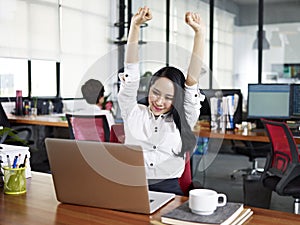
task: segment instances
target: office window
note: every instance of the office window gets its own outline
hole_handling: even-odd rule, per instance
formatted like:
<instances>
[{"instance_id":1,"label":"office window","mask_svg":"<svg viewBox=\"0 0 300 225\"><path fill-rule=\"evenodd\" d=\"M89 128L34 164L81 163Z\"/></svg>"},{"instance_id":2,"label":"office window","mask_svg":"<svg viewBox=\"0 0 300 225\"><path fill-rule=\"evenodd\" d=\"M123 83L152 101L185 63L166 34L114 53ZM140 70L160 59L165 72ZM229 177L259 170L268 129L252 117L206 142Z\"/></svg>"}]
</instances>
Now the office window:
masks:
<instances>
[{"instance_id":1,"label":"office window","mask_svg":"<svg viewBox=\"0 0 300 225\"><path fill-rule=\"evenodd\" d=\"M148 71L152 73L156 72L160 68L166 65L166 57L167 59L166 50L166 12L167 14L166 7L166 1L155 1L149 0L142 3L148 6L151 10L153 15L153 19L151 21L147 22L148 26L141 26L144 27L140 29L140 38L138 38L146 44L140 45L140 58L142 62L140 66L141 68L141 75ZM132 13L135 14L141 5L141 1L133 1Z\"/></svg>"},{"instance_id":2,"label":"office window","mask_svg":"<svg viewBox=\"0 0 300 225\"><path fill-rule=\"evenodd\" d=\"M54 0L16 1L4 0L6 1L1 1L0 8L0 56L9 57L28 58L26 59L39 58L57 60L59 52L59 32L58 1Z\"/></svg>"},{"instance_id":3,"label":"office window","mask_svg":"<svg viewBox=\"0 0 300 225\"><path fill-rule=\"evenodd\" d=\"M299 1L288 1L286 2L269 4L265 4L264 9L264 28L267 42L268 41L271 48L263 51L262 83L300 83L300 73L299 69L300 61L300 18L296 12L299 12L300 8Z\"/></svg>"},{"instance_id":4,"label":"office window","mask_svg":"<svg viewBox=\"0 0 300 225\"><path fill-rule=\"evenodd\" d=\"M67 98L81 97L80 87L87 79L92 78L102 81L108 91L109 91L111 85L110 80L111 74L107 73L103 66L110 68L117 65L116 58L111 57L109 56L111 49L118 47L113 44L113 35L112 31L115 20L111 6L114 1L106 0L88 0L90 1L82 0L73 1L69 0L63 0L61 4L61 90L62 97ZM91 72L89 72L98 59L101 65L101 58L103 64ZM112 9L116 10L114 4ZM116 75L114 79L118 79Z\"/></svg>"},{"instance_id":5,"label":"office window","mask_svg":"<svg viewBox=\"0 0 300 225\"><path fill-rule=\"evenodd\" d=\"M193 31L185 22L185 13L188 11L199 12L207 27L209 22L209 4L196 0L188 1L174 0L170 1L170 20L169 41L169 45L167 44L166 29L166 24L167 6L165 1L148 1L143 2L152 10L153 15L153 19L148 22L148 27L141 28L140 39L147 43L140 47L141 51L140 56L142 60L141 69L141 75L148 71L153 73L168 63L171 66L175 66L186 72L187 70L192 50L193 42ZM205 67L208 67L209 50L208 45L208 39L207 37L204 57L204 63ZM133 2L133 14L140 6L140 2ZM208 76L206 76L201 82L204 87L208 87ZM209 31L205 34L208 36Z\"/></svg>"},{"instance_id":6,"label":"office window","mask_svg":"<svg viewBox=\"0 0 300 225\"><path fill-rule=\"evenodd\" d=\"M1 61L5 65L0 67L1 73L1 82L8 82L9 86L5 86L3 90L1 85L1 96L15 96L15 89L21 89L23 96L28 96L28 60L35 59L53 60L53 67L46 64L32 60L33 83L32 84L32 94L37 95L41 94L42 96L49 95L54 96L56 93L56 82L56 71L55 63L59 58L59 31L58 0L52 0L18 1L10 1L6 0L1 2L0 13L0 51ZM24 58L22 59L11 59L13 58ZM13 87L10 86L13 82Z\"/></svg>"},{"instance_id":7,"label":"office window","mask_svg":"<svg viewBox=\"0 0 300 225\"><path fill-rule=\"evenodd\" d=\"M187 70L190 60L192 51L194 35L194 31L185 23L185 13L188 11L195 12L199 13L206 29L205 46L204 52L203 67L208 71L200 77L201 88L209 88L209 70L208 72L209 64L209 4L196 0L186 1L172 0L171 3L171 8L170 12L171 16L170 23L170 41L171 45L170 52L170 61L177 65L182 69ZM176 46L176 50L172 51L174 46Z\"/></svg>"},{"instance_id":8,"label":"office window","mask_svg":"<svg viewBox=\"0 0 300 225\"><path fill-rule=\"evenodd\" d=\"M2 58L0 56L0 97L15 97L16 95L16 90L22 90L22 95L24 96L28 96L28 63L27 59Z\"/></svg>"},{"instance_id":9,"label":"office window","mask_svg":"<svg viewBox=\"0 0 300 225\"><path fill-rule=\"evenodd\" d=\"M257 49L253 49L253 44L256 38L258 26L257 17L258 19L258 1L239 1L221 0L219 1L215 1L214 16L214 29L213 60L213 82L212 86L215 88L226 88L230 89L235 88L241 89L243 96L247 96L248 83L256 83L258 80L258 66L257 57L258 53Z\"/></svg>"},{"instance_id":10,"label":"office window","mask_svg":"<svg viewBox=\"0 0 300 225\"><path fill-rule=\"evenodd\" d=\"M213 86L215 88L220 88L221 85L223 89L224 88L234 88L233 71L233 39L234 19L234 15L226 11L215 8L214 23L214 41L213 48L214 52L213 57L213 75L214 79Z\"/></svg>"},{"instance_id":11,"label":"office window","mask_svg":"<svg viewBox=\"0 0 300 225\"><path fill-rule=\"evenodd\" d=\"M56 74L56 61L40 60L31 60L31 79L32 87L31 96L56 96L56 81L57 83Z\"/></svg>"}]
</instances>

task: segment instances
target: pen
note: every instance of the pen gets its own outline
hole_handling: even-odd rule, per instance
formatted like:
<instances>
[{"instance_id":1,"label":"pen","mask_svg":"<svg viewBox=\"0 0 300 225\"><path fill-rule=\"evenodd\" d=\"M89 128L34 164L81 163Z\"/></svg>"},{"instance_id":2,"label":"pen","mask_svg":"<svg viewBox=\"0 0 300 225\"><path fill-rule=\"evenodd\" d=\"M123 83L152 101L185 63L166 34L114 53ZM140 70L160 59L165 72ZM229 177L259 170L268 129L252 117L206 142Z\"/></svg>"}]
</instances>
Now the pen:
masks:
<instances>
[{"instance_id":1,"label":"pen","mask_svg":"<svg viewBox=\"0 0 300 225\"><path fill-rule=\"evenodd\" d=\"M9 168L11 168L11 163L9 155L7 155L7 163Z\"/></svg>"},{"instance_id":2,"label":"pen","mask_svg":"<svg viewBox=\"0 0 300 225\"><path fill-rule=\"evenodd\" d=\"M16 164L16 168L20 165L21 159L21 154L19 152L18 159Z\"/></svg>"},{"instance_id":3,"label":"pen","mask_svg":"<svg viewBox=\"0 0 300 225\"><path fill-rule=\"evenodd\" d=\"M26 153L23 163L19 165L19 168L21 168L25 167L27 158L27 154Z\"/></svg>"},{"instance_id":4,"label":"pen","mask_svg":"<svg viewBox=\"0 0 300 225\"><path fill-rule=\"evenodd\" d=\"M15 156L13 163L13 164L12 168L16 168L18 157L19 156Z\"/></svg>"},{"instance_id":5,"label":"pen","mask_svg":"<svg viewBox=\"0 0 300 225\"><path fill-rule=\"evenodd\" d=\"M2 170L0 169L0 187L1 189L4 185L4 181L3 179L4 173L3 175ZM2 165L1 164L3 163L2 158L2 156L0 156L0 168L1 168L2 168Z\"/></svg>"}]
</instances>

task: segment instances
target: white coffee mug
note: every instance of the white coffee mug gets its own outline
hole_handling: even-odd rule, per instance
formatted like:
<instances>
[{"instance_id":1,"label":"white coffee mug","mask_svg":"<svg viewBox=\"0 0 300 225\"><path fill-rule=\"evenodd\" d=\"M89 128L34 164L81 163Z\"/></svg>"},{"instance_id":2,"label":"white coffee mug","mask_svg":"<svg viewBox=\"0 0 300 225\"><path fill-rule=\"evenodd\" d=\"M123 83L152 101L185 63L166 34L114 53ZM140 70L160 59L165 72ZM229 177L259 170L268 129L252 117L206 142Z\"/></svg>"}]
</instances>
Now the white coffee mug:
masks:
<instances>
[{"instance_id":1,"label":"white coffee mug","mask_svg":"<svg viewBox=\"0 0 300 225\"><path fill-rule=\"evenodd\" d=\"M193 213L195 213L201 215L209 215L213 213L216 209L218 207L224 206L227 202L227 198L225 194L221 193L217 193L216 191L209 189L194 189L189 191L189 207Z\"/></svg>"}]
</instances>

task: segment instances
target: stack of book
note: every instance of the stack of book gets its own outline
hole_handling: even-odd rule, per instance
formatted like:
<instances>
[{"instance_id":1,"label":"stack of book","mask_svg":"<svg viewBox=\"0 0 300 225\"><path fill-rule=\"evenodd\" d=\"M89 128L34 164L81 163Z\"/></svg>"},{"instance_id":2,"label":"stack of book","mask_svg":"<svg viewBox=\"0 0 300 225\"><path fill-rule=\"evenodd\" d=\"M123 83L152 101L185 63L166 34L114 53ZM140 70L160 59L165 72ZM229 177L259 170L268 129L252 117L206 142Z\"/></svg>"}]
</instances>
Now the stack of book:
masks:
<instances>
[{"instance_id":1,"label":"stack of book","mask_svg":"<svg viewBox=\"0 0 300 225\"><path fill-rule=\"evenodd\" d=\"M199 215L191 212L187 201L181 205L170 212L165 214L161 216L161 221L166 224L181 225L208 225L206 224L215 225L239 225L243 224L246 220L250 218L253 212L250 208L244 208L243 203L238 203L228 202L224 207L218 207L214 213L210 215Z\"/></svg>"}]
</instances>

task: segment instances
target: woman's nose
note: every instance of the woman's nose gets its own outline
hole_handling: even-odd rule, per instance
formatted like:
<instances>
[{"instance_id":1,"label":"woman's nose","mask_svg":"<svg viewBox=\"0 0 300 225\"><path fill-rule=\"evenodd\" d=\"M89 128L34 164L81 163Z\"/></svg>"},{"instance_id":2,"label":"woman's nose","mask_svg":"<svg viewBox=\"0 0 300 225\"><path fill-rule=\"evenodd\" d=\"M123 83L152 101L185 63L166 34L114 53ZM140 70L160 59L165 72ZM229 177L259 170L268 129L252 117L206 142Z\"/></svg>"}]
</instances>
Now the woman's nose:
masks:
<instances>
[{"instance_id":1,"label":"woman's nose","mask_svg":"<svg viewBox=\"0 0 300 225\"><path fill-rule=\"evenodd\" d=\"M158 105L162 105L164 102L164 98L161 96L159 96L156 102Z\"/></svg>"}]
</instances>

